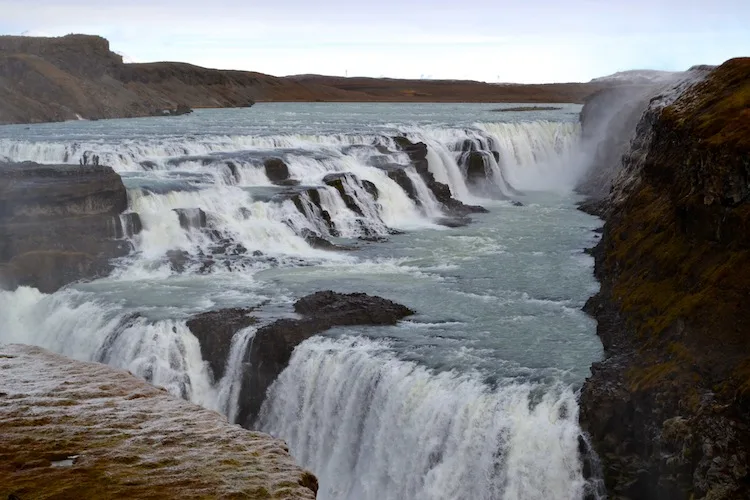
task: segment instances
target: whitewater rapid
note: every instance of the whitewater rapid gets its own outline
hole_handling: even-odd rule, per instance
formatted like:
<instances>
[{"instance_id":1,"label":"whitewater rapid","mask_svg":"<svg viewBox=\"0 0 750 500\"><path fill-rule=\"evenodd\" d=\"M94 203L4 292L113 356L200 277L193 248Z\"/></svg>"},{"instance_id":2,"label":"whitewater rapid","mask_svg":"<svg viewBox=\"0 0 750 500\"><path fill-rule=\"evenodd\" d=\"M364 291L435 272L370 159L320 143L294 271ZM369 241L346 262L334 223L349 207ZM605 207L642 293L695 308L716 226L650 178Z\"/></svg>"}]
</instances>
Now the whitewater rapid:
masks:
<instances>
[{"instance_id":1,"label":"whitewater rapid","mask_svg":"<svg viewBox=\"0 0 750 500\"><path fill-rule=\"evenodd\" d=\"M320 477L322 499L419 498L579 499L587 488L578 451L576 387L597 351L590 321L576 311L591 291L589 261L572 250L584 247L591 222L575 211L569 193L581 173L578 122L549 115L534 120L503 123L476 120L470 108L460 125L445 125L452 115L420 125L386 113L374 127L365 116L351 126L355 133L335 129L337 120L349 124L356 110L299 134L275 114L261 130L244 122L233 126L235 118L202 110L184 121L164 122L165 133L143 133L143 121L77 122L34 132L0 133L0 156L15 161L76 164L95 155L120 173L128 190L128 217L136 215L142 230L127 236L133 252L117 262L113 275L87 284L75 284L48 296L30 288L0 292L0 342L32 343L75 358L107 363L127 370L176 395L236 418L244 352L253 341L256 325L234 333L224 376L215 380L186 321L195 313L227 307L258 307L261 323L290 312L290 304L302 294L324 288L380 294L407 304L425 316L394 329L346 329L302 343L266 398L257 427L286 440L294 457ZM401 135L427 145L427 169L461 201L489 207L493 213L466 228L450 229L440 225L446 210L393 138ZM269 179L263 162L268 158L281 158L297 186L277 186ZM470 150L484 153L486 176L481 186L468 180L466 160ZM389 168L402 168L414 188L412 196L387 174ZM534 357L535 350L560 350L560 367ZM310 235L359 250L333 251L316 245ZM338 174L342 192L328 179ZM590 335L592 346L578 346Z\"/></svg>"}]
</instances>

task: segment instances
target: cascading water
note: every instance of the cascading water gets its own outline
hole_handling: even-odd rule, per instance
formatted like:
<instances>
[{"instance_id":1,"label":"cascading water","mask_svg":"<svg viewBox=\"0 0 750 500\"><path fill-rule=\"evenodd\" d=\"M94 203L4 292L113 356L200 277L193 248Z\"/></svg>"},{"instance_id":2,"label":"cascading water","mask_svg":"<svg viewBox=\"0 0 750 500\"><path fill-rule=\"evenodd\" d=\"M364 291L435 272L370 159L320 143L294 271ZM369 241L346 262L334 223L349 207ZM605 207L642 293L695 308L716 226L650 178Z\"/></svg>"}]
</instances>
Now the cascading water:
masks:
<instances>
[{"instance_id":1,"label":"cascading water","mask_svg":"<svg viewBox=\"0 0 750 500\"><path fill-rule=\"evenodd\" d=\"M579 433L575 397L569 389L551 389L532 404L533 385L512 383L492 388L470 376L447 372L435 374L417 365L397 359L384 344L361 339L311 339L297 348L289 367L271 388L260 418L260 429L285 438L302 464L313 468L324 480L321 497L331 499L498 499L582 498L585 483L576 457ZM334 483L327 478L342 478Z\"/></svg>"},{"instance_id":2,"label":"cascading water","mask_svg":"<svg viewBox=\"0 0 750 500\"><path fill-rule=\"evenodd\" d=\"M264 403L258 426L288 441L292 454L321 478L320 498L488 498L580 498L586 487L578 454L577 408L574 391L601 350L590 322L578 309L593 291L590 258L580 253L597 222L576 211L567 189L579 173L576 155L578 136L577 107L554 122L495 123L472 106L450 108L379 106L375 113L348 106L258 105L245 120L218 110L197 110L190 118L159 121L161 129L141 130L148 121L80 122L9 131L0 141L0 157L49 163L75 163L94 154L121 174L129 194L129 215L126 233L135 251L117 262L113 275L85 284L73 284L49 296L28 288L0 292L0 341L33 343L79 359L101 361L126 369L175 394L236 418L245 353L254 340L255 326L234 333L223 377L215 381L186 322L195 313L229 307L257 307L261 323L287 313L296 297L325 288L382 295L414 308L420 315L395 328L343 329L302 343ZM490 160L487 179L503 197L522 197L526 207L503 204L468 227L448 230L435 225L448 214L422 171L418 171L392 138L400 134L427 145L427 169L457 200L494 207L498 203L480 197L463 175L459 146L468 140ZM268 157L282 160L290 172L283 185L273 184L263 163ZM355 253L319 249L320 238L359 247ZM408 194L387 172L401 168L415 189Z\"/></svg>"}]
</instances>

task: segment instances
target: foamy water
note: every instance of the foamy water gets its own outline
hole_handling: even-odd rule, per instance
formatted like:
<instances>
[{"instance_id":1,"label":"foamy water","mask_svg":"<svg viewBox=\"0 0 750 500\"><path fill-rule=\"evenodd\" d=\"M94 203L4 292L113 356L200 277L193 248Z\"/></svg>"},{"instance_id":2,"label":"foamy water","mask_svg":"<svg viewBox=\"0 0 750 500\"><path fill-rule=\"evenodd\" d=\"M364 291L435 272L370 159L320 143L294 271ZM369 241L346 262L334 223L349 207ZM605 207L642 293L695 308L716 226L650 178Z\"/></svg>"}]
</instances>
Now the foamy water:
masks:
<instances>
[{"instance_id":1,"label":"foamy water","mask_svg":"<svg viewBox=\"0 0 750 500\"><path fill-rule=\"evenodd\" d=\"M30 342L78 359L100 361L124 368L182 397L236 418L243 353L254 339L255 326L235 333L223 378L215 381L186 322L193 313L227 307L258 307L262 322L290 312L295 298L320 289L377 294L410 306L418 314L394 327L336 329L300 344L288 367L270 390L256 427L287 440L296 459L319 475L322 499L581 498L586 489L578 449L576 390L601 352L592 321L579 310L597 286L592 276L592 260L581 251L592 243L598 221L576 210L571 189L584 168L579 158L578 106L566 106L560 111L499 117L479 105L357 105L277 104L242 110L201 110L187 117L84 122L0 128L0 157L49 163L74 163L95 154L121 174L128 189L129 211L139 215L144 230L132 238L133 251L109 278L73 285L49 296L27 288L0 293L0 342ZM428 144L428 169L459 200L488 207L491 213L475 216L473 225L452 230L438 224L445 212L393 139L397 134ZM269 181L262 162L269 157L281 158L300 185L296 199ZM480 187L466 179L466 148L484 152L486 177ZM386 173L382 166L404 166L417 194L413 200ZM328 251L310 246L310 234L357 248L353 251ZM342 194L323 180L329 174L341 174Z\"/></svg>"}]
</instances>

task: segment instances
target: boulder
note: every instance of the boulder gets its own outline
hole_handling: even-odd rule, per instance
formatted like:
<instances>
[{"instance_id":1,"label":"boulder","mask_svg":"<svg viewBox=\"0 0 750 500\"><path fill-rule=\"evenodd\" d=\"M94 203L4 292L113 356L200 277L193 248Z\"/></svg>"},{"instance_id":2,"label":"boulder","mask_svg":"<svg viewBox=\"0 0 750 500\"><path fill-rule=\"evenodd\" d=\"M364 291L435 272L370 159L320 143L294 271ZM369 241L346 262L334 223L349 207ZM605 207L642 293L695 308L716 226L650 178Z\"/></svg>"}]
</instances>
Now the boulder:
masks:
<instances>
[{"instance_id":1,"label":"boulder","mask_svg":"<svg viewBox=\"0 0 750 500\"><path fill-rule=\"evenodd\" d=\"M230 353L232 337L239 331L257 322L257 318L249 315L254 309L236 308L229 308L198 314L187 321L187 326L200 343L202 358L209 363L215 381L219 380L224 376L226 364Z\"/></svg>"},{"instance_id":2,"label":"boulder","mask_svg":"<svg viewBox=\"0 0 750 500\"><path fill-rule=\"evenodd\" d=\"M268 388L287 365L294 349L298 344L314 335L336 326L369 325L393 325L403 318L414 313L409 308L386 299L361 293L345 294L329 291L322 291L309 295L298 300L294 306L295 311L301 315L301 319L281 319L259 329L245 356L250 368L243 376L239 400L238 423L249 428L253 423L260 409Z\"/></svg>"},{"instance_id":3,"label":"boulder","mask_svg":"<svg viewBox=\"0 0 750 500\"><path fill-rule=\"evenodd\" d=\"M264 165L267 177L273 183L278 183L288 180L290 175L288 167L282 159L278 158L270 158L265 160Z\"/></svg>"},{"instance_id":4,"label":"boulder","mask_svg":"<svg viewBox=\"0 0 750 500\"><path fill-rule=\"evenodd\" d=\"M11 164L0 164L0 265L4 265L4 282L22 286L31 286L50 293L69 283L83 279L92 279L106 274L111 270L110 259L127 255L131 246L121 238L126 234L119 215L127 209L127 193L120 177L109 167L94 165L44 165L28 162ZM140 228L134 223L132 231Z\"/></svg>"}]
</instances>

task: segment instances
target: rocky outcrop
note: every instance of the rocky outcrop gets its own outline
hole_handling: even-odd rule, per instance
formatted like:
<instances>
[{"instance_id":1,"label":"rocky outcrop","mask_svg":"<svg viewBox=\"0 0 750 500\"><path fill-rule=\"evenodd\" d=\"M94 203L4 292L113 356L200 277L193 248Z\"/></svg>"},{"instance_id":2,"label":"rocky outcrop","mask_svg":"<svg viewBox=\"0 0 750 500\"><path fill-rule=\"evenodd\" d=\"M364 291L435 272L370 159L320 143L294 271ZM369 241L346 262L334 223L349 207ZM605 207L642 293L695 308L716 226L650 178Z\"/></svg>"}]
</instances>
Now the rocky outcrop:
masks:
<instances>
[{"instance_id":1,"label":"rocky outcrop","mask_svg":"<svg viewBox=\"0 0 750 500\"><path fill-rule=\"evenodd\" d=\"M750 177L750 58L727 61L704 79L655 96L637 126L635 136L604 207L605 225L601 241L593 251L602 290L587 303L587 310L599 320L598 331L605 348L606 360L594 365L581 393L580 419L601 459L610 499L737 499L750 497L750 349L748 294L750 290L750 193L747 182Z\"/></svg>"},{"instance_id":2,"label":"rocky outcrop","mask_svg":"<svg viewBox=\"0 0 750 500\"><path fill-rule=\"evenodd\" d=\"M258 319L250 315L253 309L232 308L206 312L192 317L186 323L189 329L198 340L200 344L202 358L208 362L213 374L214 381L220 380L225 374L226 363L229 357L232 338L236 332L256 323Z\"/></svg>"},{"instance_id":3,"label":"rocky outcrop","mask_svg":"<svg viewBox=\"0 0 750 500\"><path fill-rule=\"evenodd\" d=\"M454 198L448 185L438 182L429 170L427 158L428 148L424 142L414 143L404 136L397 136L392 138L400 150L407 154L417 172L442 206L446 214L451 217L465 217L473 213L486 213L487 211L484 207L466 204ZM411 191L415 190L414 186L405 174L393 174L389 172L389 176L401 185L409 195L407 186L411 186Z\"/></svg>"},{"instance_id":4,"label":"rocky outcrop","mask_svg":"<svg viewBox=\"0 0 750 500\"><path fill-rule=\"evenodd\" d=\"M269 158L264 161L264 166L267 176L272 183L278 184L288 180L290 175L288 167L284 161L279 158Z\"/></svg>"},{"instance_id":5,"label":"rocky outcrop","mask_svg":"<svg viewBox=\"0 0 750 500\"><path fill-rule=\"evenodd\" d=\"M287 365L294 349L301 342L314 335L336 326L367 325L391 325L414 312L406 307L385 299L360 293L347 294L325 291L306 296L296 302L294 307L299 319L280 319L258 329L242 361L246 368L243 372L239 400L238 423L246 427L251 427L265 397L267 389ZM256 320L248 314L249 310L231 309L202 314L187 322L192 332L199 338L203 355L216 374L222 373L227 359L233 334Z\"/></svg>"},{"instance_id":6,"label":"rocky outcrop","mask_svg":"<svg viewBox=\"0 0 750 500\"><path fill-rule=\"evenodd\" d=\"M228 423L222 415L169 395L126 372L101 364L75 361L36 347L17 345L0 346L0 433L3 437L0 449L0 497L4 499L69 498L103 499L116 498L142 499L227 498L264 499L268 498L315 499L318 485L315 476L297 466L284 443L265 434L249 431Z\"/></svg>"},{"instance_id":7,"label":"rocky outcrop","mask_svg":"<svg viewBox=\"0 0 750 500\"><path fill-rule=\"evenodd\" d=\"M109 167L90 165L41 165L28 162L17 164L0 164L0 285L10 289L22 285L37 287L44 292L52 292L71 282L101 276L111 271L110 259L125 255L129 250L129 244L121 238L126 230L138 229L136 222L123 229L119 216L127 207L126 190L119 176Z\"/></svg>"}]
</instances>

